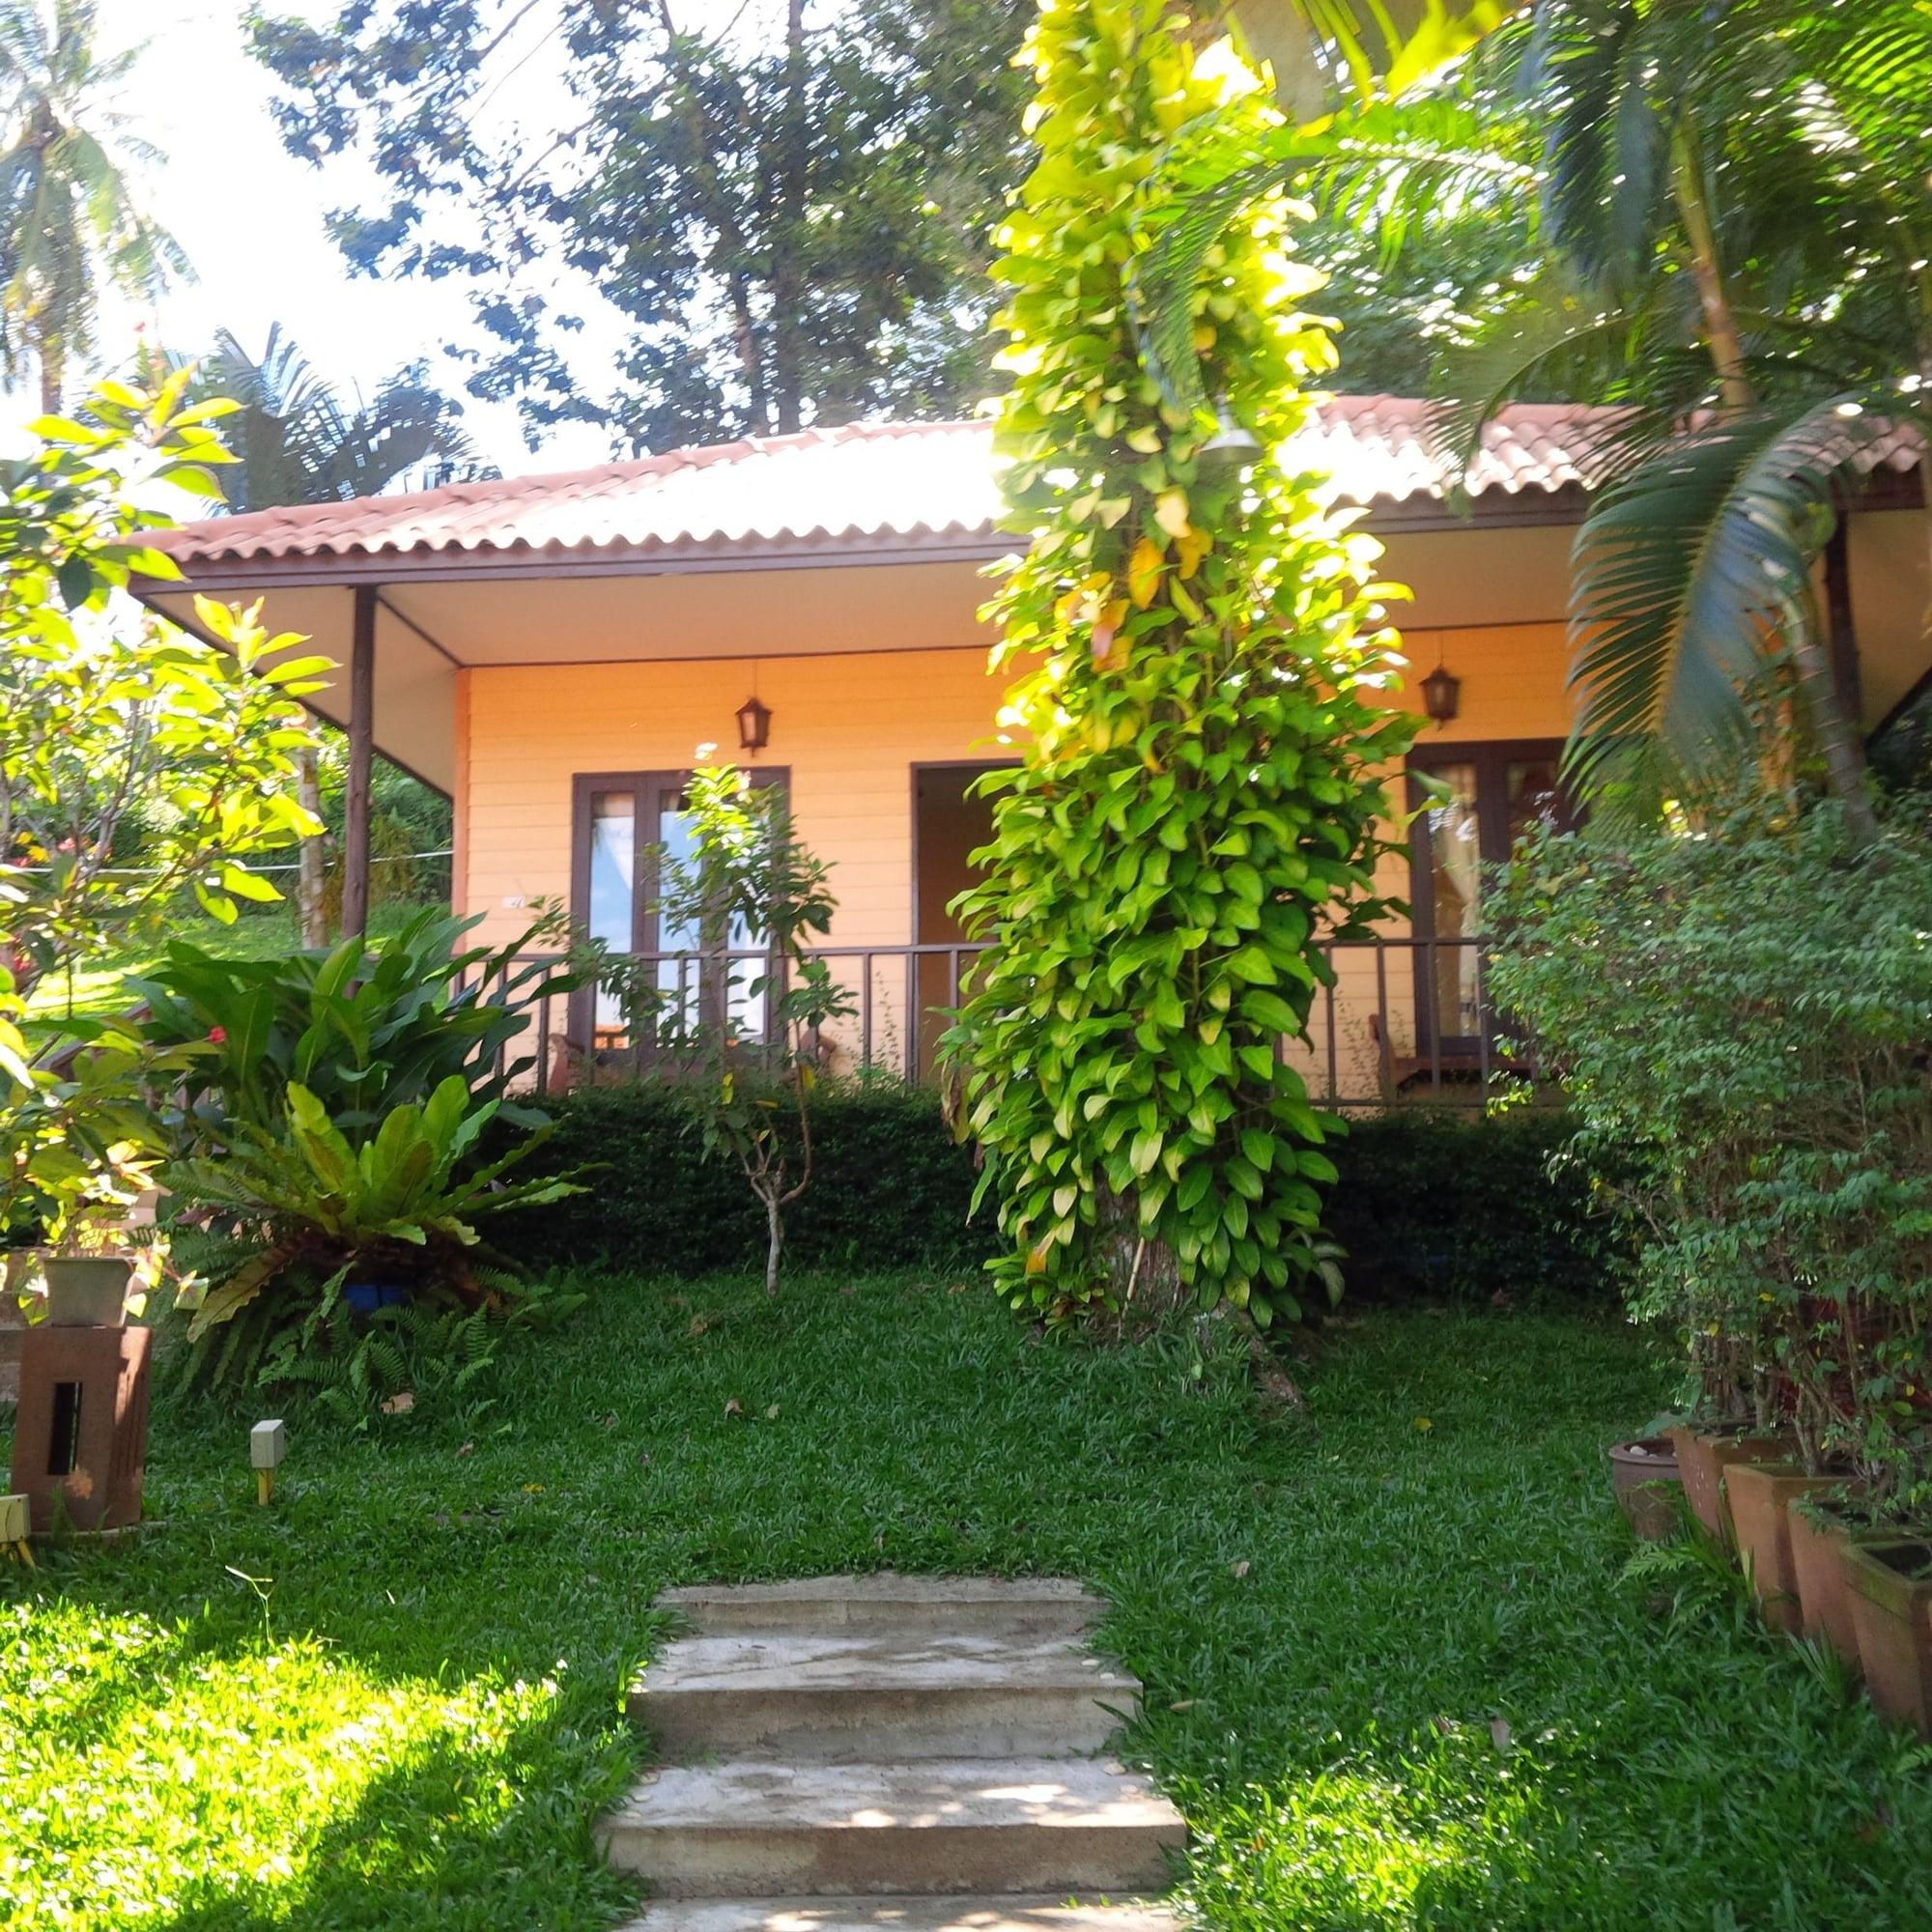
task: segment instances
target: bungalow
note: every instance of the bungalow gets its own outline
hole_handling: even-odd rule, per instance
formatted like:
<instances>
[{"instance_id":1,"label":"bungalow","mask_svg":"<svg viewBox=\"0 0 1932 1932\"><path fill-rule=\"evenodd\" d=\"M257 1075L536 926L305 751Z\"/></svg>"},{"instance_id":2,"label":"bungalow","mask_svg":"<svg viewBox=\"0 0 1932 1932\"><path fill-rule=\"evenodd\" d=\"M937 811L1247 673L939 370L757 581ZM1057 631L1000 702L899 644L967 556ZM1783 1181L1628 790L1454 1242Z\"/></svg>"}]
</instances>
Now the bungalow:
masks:
<instances>
[{"instance_id":1,"label":"bungalow","mask_svg":"<svg viewBox=\"0 0 1932 1932\"><path fill-rule=\"evenodd\" d=\"M1016 754L994 727L1000 689L988 674L982 566L1006 551L986 427L955 423L854 426L679 451L576 472L461 484L421 494L265 511L186 526L165 542L185 582L146 586L150 606L192 627L191 592L266 602L266 617L348 668L318 707L347 729L363 771L371 746L454 799L454 906L483 917L484 937L508 941L539 901L558 901L612 947L657 957L665 984L689 983L688 936L657 928L640 868L652 845L678 839L683 777L705 743L786 785L802 835L831 865L839 908L829 950L860 1010L842 1052L921 1072L969 953L949 910L988 825L973 776ZM1402 619L1417 708L1435 672L1432 722L1407 762L1446 782L1455 803L1417 820L1406 876L1388 881L1416 910L1376 941L1337 951L1338 988L1317 1013L1310 1085L1344 1104L1486 1067L1478 873L1534 816L1566 813L1555 757L1570 722L1565 618L1571 539L1584 502L1590 410L1518 405L1495 419L1455 508L1415 401L1343 396L1325 403L1304 435L1306 451L1388 547L1387 573L1415 592ZM1925 547L1911 452L1896 449L1872 478L1829 561L1835 663L1860 714L1874 727L1924 683ZM615 1010L585 1000L543 1026L581 1057L628 1047ZM366 905L366 819L351 814L346 916Z\"/></svg>"}]
</instances>

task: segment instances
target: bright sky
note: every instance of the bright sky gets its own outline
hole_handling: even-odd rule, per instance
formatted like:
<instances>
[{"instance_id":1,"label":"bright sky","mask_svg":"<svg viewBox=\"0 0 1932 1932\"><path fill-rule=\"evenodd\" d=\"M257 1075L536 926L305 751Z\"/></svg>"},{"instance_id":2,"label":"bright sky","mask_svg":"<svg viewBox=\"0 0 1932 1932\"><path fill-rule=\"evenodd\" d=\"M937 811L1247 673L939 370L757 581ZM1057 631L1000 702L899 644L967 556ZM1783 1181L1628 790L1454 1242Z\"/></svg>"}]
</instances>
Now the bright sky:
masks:
<instances>
[{"instance_id":1,"label":"bright sky","mask_svg":"<svg viewBox=\"0 0 1932 1932\"><path fill-rule=\"evenodd\" d=\"M170 157L148 196L198 270L198 280L164 297L153 325L169 348L190 354L226 327L258 355L270 323L278 321L329 381L369 390L396 367L427 353L434 376L460 396L463 372L440 357L443 342L469 334L467 301L456 282L352 278L323 226L326 208L357 201L359 183L340 162L319 172L286 155L269 111L270 77L243 49L242 0L99 0L102 47L149 43L126 102L146 135ZM610 454L603 436L580 427L560 433L535 457L525 448L514 409L466 401L466 422L485 454L508 471L595 463ZM517 75L515 109L526 125L554 117L554 69L546 71L540 45ZM0 399L8 443L37 410L30 395ZM279 11L320 18L334 13L336 0L278 0ZM124 333L135 317L106 323L110 333Z\"/></svg>"}]
</instances>

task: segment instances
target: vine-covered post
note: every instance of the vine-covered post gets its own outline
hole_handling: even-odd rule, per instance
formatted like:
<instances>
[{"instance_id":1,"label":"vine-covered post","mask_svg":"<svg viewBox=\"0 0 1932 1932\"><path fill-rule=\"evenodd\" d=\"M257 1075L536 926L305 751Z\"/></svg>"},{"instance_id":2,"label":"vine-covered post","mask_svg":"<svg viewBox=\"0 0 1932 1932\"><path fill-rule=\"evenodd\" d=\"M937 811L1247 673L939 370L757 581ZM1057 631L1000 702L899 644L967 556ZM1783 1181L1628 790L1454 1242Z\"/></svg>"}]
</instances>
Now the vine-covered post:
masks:
<instances>
[{"instance_id":1,"label":"vine-covered post","mask_svg":"<svg viewBox=\"0 0 1932 1932\"><path fill-rule=\"evenodd\" d=\"M1196 333L1218 415L1169 402L1135 350L1133 270L1159 228L1158 163L1171 143L1247 139L1278 116L1269 93L1227 43L1198 47L1159 0L1046 0L1024 52L1037 82L1029 121L1037 162L1002 234L1004 363L1014 378L996 425L1011 527L1031 541L991 608L1003 631L995 662L1019 671L1001 721L1026 747L1022 765L988 778L996 799L985 878L959 905L973 934L990 941L949 1043L964 1077L963 1125L983 1148L1005 1241L991 1267L1009 1301L1057 1321L1088 1315L1129 1329L1183 1307L1230 1304L1263 1324L1298 1314L1302 1284L1326 1270L1319 1231L1330 1132L1280 1047L1304 1036L1316 991L1330 977L1321 944L1383 910L1373 887L1387 804L1372 774L1400 758L1413 727L1383 696L1399 669L1373 572L1378 547L1329 509L1321 479L1283 469L1277 453L1310 410L1301 384L1334 363L1328 329L1298 306L1320 280L1289 255L1292 210L1279 196L1260 201L1210 254L1195 297Z\"/></svg>"}]
</instances>

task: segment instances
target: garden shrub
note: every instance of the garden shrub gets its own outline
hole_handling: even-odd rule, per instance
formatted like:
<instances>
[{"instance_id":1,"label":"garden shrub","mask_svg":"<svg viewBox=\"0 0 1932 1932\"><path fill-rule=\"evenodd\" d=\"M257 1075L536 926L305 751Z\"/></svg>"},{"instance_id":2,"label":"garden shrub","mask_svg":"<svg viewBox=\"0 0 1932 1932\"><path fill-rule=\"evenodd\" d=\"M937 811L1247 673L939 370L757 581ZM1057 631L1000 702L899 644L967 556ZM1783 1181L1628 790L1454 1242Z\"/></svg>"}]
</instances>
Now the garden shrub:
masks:
<instances>
[{"instance_id":1,"label":"garden shrub","mask_svg":"<svg viewBox=\"0 0 1932 1932\"><path fill-rule=\"evenodd\" d=\"M767 1251L765 1216L727 1151L706 1148L685 1096L670 1083L646 1080L588 1089L546 1102L555 1126L528 1172L582 1170L582 1194L552 1206L531 1208L505 1224L497 1238L506 1250L531 1265L562 1263L682 1276L763 1266ZM816 1180L788 1215L786 1252L801 1266L821 1268L977 1265L991 1249L990 1215L967 1222L976 1177L971 1152L958 1147L943 1122L936 1094L900 1082L827 1082L813 1106Z\"/></svg>"},{"instance_id":2,"label":"garden shrub","mask_svg":"<svg viewBox=\"0 0 1932 1932\"><path fill-rule=\"evenodd\" d=\"M189 1058L175 1078L174 1158L162 1174L185 1219L229 1229L237 1237L176 1304L189 1314L187 1378L235 1384L311 1381L357 1403L391 1393L408 1358L348 1304L359 1294L409 1299L411 1336L420 1356L439 1337L478 1367L494 1346L493 1323L524 1311L531 1292L481 1239L474 1222L571 1193L569 1179L555 1171L505 1180L549 1131L545 1116L505 1092L534 1065L530 1004L572 989L579 976L546 962L515 963L546 927L540 924L497 952L462 944L475 923L426 910L392 935L259 960L228 959L178 942L136 986L148 1001L147 1037L156 1049Z\"/></svg>"},{"instance_id":3,"label":"garden shrub","mask_svg":"<svg viewBox=\"0 0 1932 1932\"><path fill-rule=\"evenodd\" d=\"M1575 1162L1548 1171L1575 1125L1566 1115L1531 1109L1487 1121L1417 1109L1355 1121L1331 1147L1341 1178L1329 1200L1329 1223L1348 1253L1343 1268L1351 1291L1380 1298L1533 1293L1584 1296L1605 1293L1620 1253L1610 1224L1587 1213L1588 1184ZM497 1231L497 1243L532 1266L553 1262L681 1277L758 1267L764 1253L763 1218L725 1155L707 1152L674 1086L642 1081L587 1090L548 1102L555 1129L528 1172L582 1169L582 1194L521 1212ZM786 1251L809 1267L970 1266L982 1263L998 1239L989 1211L967 1220L976 1177L970 1152L953 1144L933 1093L898 1082L834 1083L816 1110L818 1182L796 1213Z\"/></svg>"},{"instance_id":4,"label":"garden shrub","mask_svg":"<svg viewBox=\"0 0 1932 1932\"><path fill-rule=\"evenodd\" d=\"M1326 1226L1345 1251L1343 1272L1350 1298L1393 1299L1416 1295L1465 1297L1541 1293L1586 1300L1610 1295L1627 1263L1628 1238L1608 1215L1592 1206L1590 1174L1569 1149L1577 1124L1569 1114L1536 1106L1493 1116L1416 1105L1351 1121L1347 1136L1330 1147L1339 1175L1327 1202Z\"/></svg>"},{"instance_id":5,"label":"garden shrub","mask_svg":"<svg viewBox=\"0 0 1932 1932\"><path fill-rule=\"evenodd\" d=\"M1859 838L1834 806L1800 811L1762 798L1695 830L1663 828L1634 837L1620 850L1577 837L1534 836L1492 901L1501 945L1491 983L1499 1004L1535 1032L1541 1056L1563 1077L1583 1128L1578 1145L1643 1231L1631 1307L1684 1336L1705 1417L1794 1430L1806 1464L1843 1455L1890 1501L1932 1503L1932 848L1922 828L1897 821L1876 839Z\"/></svg>"}]
</instances>

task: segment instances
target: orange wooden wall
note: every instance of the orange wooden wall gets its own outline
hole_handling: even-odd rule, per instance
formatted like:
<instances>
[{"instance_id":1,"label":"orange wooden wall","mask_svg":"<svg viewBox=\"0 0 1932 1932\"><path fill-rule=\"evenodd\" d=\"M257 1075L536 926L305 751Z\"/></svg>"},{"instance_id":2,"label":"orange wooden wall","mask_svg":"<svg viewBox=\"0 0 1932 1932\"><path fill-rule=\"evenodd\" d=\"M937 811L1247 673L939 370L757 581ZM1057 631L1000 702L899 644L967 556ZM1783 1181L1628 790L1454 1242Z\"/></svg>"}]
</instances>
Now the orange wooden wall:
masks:
<instances>
[{"instance_id":1,"label":"orange wooden wall","mask_svg":"<svg viewBox=\"0 0 1932 1932\"><path fill-rule=\"evenodd\" d=\"M735 751L735 709L753 688L773 712L770 748L756 762L786 767L801 835L831 865L839 909L835 937L844 944L904 945L911 935L912 765L921 762L1011 755L994 737L1000 685L986 673L984 652L978 647L827 656L476 668L464 673L459 700L458 884L467 910L488 915L487 937L509 938L526 915L505 901L567 896L570 882L572 778L582 772L686 769L705 742ZM1440 660L1463 680L1461 716L1450 725L1430 728L1430 742L1561 736L1566 728L1563 627L1554 623L1410 633L1411 686Z\"/></svg>"}]
</instances>

